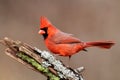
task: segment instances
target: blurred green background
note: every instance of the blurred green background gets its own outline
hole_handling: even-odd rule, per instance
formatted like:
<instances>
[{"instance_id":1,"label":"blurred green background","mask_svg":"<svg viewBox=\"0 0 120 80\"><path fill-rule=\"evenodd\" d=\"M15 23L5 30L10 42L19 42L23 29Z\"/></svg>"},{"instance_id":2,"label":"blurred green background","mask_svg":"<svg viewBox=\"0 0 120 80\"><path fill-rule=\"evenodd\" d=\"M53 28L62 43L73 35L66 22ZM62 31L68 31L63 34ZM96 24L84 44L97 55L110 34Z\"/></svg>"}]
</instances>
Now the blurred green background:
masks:
<instances>
[{"instance_id":1,"label":"blurred green background","mask_svg":"<svg viewBox=\"0 0 120 80\"><path fill-rule=\"evenodd\" d=\"M120 32L120 1L118 0L0 0L0 39L2 39L7 36L8 37L15 40L19 40L27 43L33 46L35 46L41 49L42 50L47 50L47 49L44 44L42 36L38 35L40 16L46 16L56 27L65 32L74 34L75 36L79 38L83 41L87 41L106 40L112 40L116 42L116 45L114 46L109 50L100 49L96 48L89 48L87 53L82 51L72 57L70 61L70 65L72 68L76 68L82 66L84 66L86 69L83 73L85 80L120 80L120 61L119 63L120 57L120 45L120 40L119 36ZM4 51L5 47L2 45L0 45L0 80L47 80L45 79L47 78L40 74L29 69L25 66L14 60L6 55L5 55ZM67 65L68 63L68 58L56 56L57 58L61 60Z\"/></svg>"}]
</instances>

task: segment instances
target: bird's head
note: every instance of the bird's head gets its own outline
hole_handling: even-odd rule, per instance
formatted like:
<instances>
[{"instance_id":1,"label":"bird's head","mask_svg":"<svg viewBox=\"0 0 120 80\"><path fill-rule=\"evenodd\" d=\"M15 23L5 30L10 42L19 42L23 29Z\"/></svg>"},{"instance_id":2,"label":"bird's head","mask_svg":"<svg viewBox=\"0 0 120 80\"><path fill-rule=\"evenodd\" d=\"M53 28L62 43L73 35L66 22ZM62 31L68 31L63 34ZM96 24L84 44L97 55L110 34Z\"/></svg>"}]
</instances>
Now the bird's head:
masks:
<instances>
[{"instance_id":1,"label":"bird's head","mask_svg":"<svg viewBox=\"0 0 120 80\"><path fill-rule=\"evenodd\" d=\"M43 36L45 40L48 36L49 35L53 34L57 29L56 29L46 17L42 16L40 18L40 29L38 33L42 35L43 35Z\"/></svg>"}]
</instances>

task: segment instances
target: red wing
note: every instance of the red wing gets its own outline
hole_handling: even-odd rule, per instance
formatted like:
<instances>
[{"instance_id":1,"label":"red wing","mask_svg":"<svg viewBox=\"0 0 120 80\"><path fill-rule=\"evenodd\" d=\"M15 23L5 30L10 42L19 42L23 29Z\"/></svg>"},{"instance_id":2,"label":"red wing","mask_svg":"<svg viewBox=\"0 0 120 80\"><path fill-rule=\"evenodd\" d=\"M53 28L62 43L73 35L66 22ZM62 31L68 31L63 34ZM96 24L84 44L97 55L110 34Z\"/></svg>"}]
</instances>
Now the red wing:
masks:
<instances>
[{"instance_id":1,"label":"red wing","mask_svg":"<svg viewBox=\"0 0 120 80\"><path fill-rule=\"evenodd\" d=\"M62 32L58 32L53 38L54 42L58 44L64 44L77 43L81 43L81 41L77 38L73 37L72 34L70 34Z\"/></svg>"}]
</instances>

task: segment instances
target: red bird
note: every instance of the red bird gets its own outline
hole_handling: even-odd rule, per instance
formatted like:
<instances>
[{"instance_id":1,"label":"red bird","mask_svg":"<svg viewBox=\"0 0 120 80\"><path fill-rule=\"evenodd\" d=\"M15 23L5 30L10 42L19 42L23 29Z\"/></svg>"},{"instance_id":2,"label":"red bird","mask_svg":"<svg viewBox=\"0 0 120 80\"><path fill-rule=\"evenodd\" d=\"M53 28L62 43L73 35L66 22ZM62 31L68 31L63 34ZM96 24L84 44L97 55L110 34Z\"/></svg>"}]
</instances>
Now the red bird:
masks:
<instances>
[{"instance_id":1,"label":"red bird","mask_svg":"<svg viewBox=\"0 0 120 80\"><path fill-rule=\"evenodd\" d=\"M43 35L45 43L48 49L55 54L57 54L61 56L68 56L70 57L78 52L82 50L86 51L86 49L84 48L90 47L94 47L94 46L107 49L112 48L110 47L114 45L114 42L112 41L102 41L88 42L84 42L80 41L80 39L74 37L70 34L66 33L63 32L58 29L53 25L51 23L46 17L42 16L41 18L40 25L41 23L40 28L39 34Z\"/></svg>"}]
</instances>

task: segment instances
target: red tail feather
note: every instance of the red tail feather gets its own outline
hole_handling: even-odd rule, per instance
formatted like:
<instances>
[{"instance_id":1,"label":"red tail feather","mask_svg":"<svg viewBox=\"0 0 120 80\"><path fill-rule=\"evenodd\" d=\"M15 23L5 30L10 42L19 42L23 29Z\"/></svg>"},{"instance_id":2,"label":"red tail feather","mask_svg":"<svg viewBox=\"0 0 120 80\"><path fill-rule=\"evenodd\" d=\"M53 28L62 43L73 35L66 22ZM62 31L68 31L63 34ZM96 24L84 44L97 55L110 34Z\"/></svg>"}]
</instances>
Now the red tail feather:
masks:
<instances>
[{"instance_id":1,"label":"red tail feather","mask_svg":"<svg viewBox=\"0 0 120 80\"><path fill-rule=\"evenodd\" d=\"M109 49L110 48L115 44L113 41L97 41L95 42L86 42L86 47L97 46L97 47Z\"/></svg>"}]
</instances>

